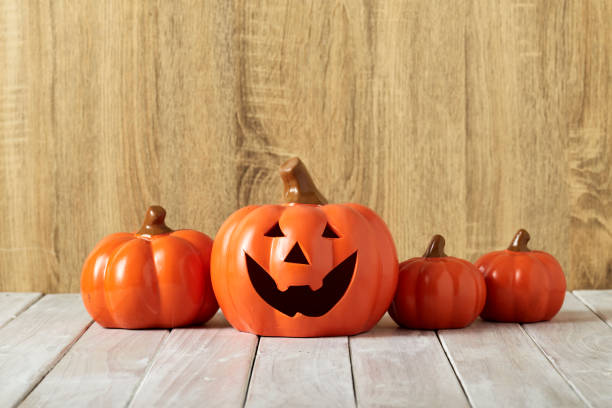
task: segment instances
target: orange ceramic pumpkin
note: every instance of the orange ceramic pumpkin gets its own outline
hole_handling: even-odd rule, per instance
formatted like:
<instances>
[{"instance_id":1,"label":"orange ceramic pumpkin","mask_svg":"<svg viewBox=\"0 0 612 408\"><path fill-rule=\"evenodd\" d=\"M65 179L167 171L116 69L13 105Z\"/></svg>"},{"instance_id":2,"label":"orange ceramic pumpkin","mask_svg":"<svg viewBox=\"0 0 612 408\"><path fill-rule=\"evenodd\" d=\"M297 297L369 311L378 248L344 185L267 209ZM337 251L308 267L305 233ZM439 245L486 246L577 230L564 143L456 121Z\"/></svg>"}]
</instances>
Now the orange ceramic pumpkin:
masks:
<instances>
[{"instance_id":1,"label":"orange ceramic pumpkin","mask_svg":"<svg viewBox=\"0 0 612 408\"><path fill-rule=\"evenodd\" d=\"M389 310L389 314L398 325L409 328L420 329L445 329L465 327L473 322L479 315L485 303L486 291L484 280L474 265L465 260L448 256L444 252L445 241L441 235L435 235L423 257L410 259L400 264L398 287L393 301Z\"/></svg>"},{"instance_id":2,"label":"orange ceramic pumpkin","mask_svg":"<svg viewBox=\"0 0 612 408\"><path fill-rule=\"evenodd\" d=\"M546 252L530 250L527 246L530 237L526 230L521 229L516 234L510 246L505 250L491 252L483 256L476 262L476 266L484 276L487 287L487 301L480 317L489 320L507 322L518 322L522 323L549 320L559 311L563 303L566 289L566 280L561 267L554 257Z\"/></svg>"},{"instance_id":3,"label":"orange ceramic pumpkin","mask_svg":"<svg viewBox=\"0 0 612 408\"><path fill-rule=\"evenodd\" d=\"M170 328L206 322L219 310L212 289L209 269L212 240L204 234L193 230L172 230L164 224L165 210L157 205L148 209L143 227L137 233L118 233L107 236L93 249L83 265L81 279L81 295L86 308L95 321L104 327L133 329L148 328Z\"/></svg>"},{"instance_id":4,"label":"orange ceramic pumpkin","mask_svg":"<svg viewBox=\"0 0 612 408\"><path fill-rule=\"evenodd\" d=\"M225 317L238 330L268 336L284 336L299 337L349 335L369 330L383 315L391 302L397 283L398 264L393 240L385 224L372 210L357 204L328 204L315 187L303 164L295 157L281 166L281 176L284 182L286 204L278 205L248 206L237 211L227 219L217 234L212 251L211 272L214 290Z\"/></svg>"}]
</instances>

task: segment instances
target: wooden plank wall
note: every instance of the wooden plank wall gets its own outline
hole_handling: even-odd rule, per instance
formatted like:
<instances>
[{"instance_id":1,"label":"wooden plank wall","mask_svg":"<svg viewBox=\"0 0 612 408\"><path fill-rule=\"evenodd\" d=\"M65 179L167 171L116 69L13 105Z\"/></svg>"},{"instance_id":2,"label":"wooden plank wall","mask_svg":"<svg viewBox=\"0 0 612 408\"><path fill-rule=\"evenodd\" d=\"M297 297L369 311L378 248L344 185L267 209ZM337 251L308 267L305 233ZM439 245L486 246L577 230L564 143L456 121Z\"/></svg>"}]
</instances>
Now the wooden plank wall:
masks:
<instances>
[{"instance_id":1,"label":"wooden plank wall","mask_svg":"<svg viewBox=\"0 0 612 408\"><path fill-rule=\"evenodd\" d=\"M242 205L275 201L281 196L277 165L295 154L304 160L331 201L358 201L377 210L391 227L402 259L421 254L431 234L445 234L449 253L473 260L488 250L505 247L519 226L531 231L533 246L553 253L565 268L570 288L612 288L612 2L604 0L531 1L256 1L40 1L0 0L0 290L78 291L81 263L99 238L114 231L136 229L148 204L159 203L167 207L170 226L197 228L213 236L225 217Z\"/></svg>"}]
</instances>

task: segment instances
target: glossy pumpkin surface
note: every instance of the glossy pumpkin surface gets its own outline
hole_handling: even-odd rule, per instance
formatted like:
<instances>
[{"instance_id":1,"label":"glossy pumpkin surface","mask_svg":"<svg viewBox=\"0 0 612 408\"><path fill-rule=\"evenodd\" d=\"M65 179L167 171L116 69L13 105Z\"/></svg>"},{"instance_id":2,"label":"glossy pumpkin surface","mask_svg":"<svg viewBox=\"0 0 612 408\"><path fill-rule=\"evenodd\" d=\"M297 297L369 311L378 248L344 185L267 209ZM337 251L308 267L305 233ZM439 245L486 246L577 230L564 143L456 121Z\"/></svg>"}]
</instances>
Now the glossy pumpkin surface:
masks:
<instances>
[{"instance_id":1,"label":"glossy pumpkin surface","mask_svg":"<svg viewBox=\"0 0 612 408\"><path fill-rule=\"evenodd\" d=\"M192 230L172 230L164 224L165 212L162 207L154 206L149 208L143 227L136 233L118 233L107 236L90 253L83 266L81 277L81 295L86 308L95 321L104 327L133 329L148 328L169 328L201 323L210 319L218 309L210 280L210 255L213 241L205 234Z\"/></svg>"},{"instance_id":2,"label":"glossy pumpkin surface","mask_svg":"<svg viewBox=\"0 0 612 408\"><path fill-rule=\"evenodd\" d=\"M479 315L485 303L486 291L483 277L469 261L444 255L444 238L437 234L432 240L425 254L421 257L413 258L401 263L399 269L399 277L397 290L389 310L389 314L397 324L403 327L417 329L445 329L465 327L473 322Z\"/></svg>"},{"instance_id":3,"label":"glossy pumpkin surface","mask_svg":"<svg viewBox=\"0 0 612 408\"><path fill-rule=\"evenodd\" d=\"M566 288L566 280L560 265L554 257L546 252L530 250L526 245L530 238L526 230L519 230L508 249L489 253L481 257L475 264L484 277L487 287L487 300L481 315L484 319L496 321L525 323L549 320L560 310L564 300Z\"/></svg>"},{"instance_id":4,"label":"glossy pumpkin surface","mask_svg":"<svg viewBox=\"0 0 612 408\"><path fill-rule=\"evenodd\" d=\"M376 324L390 304L397 282L398 264L393 240L385 224L372 210L357 204L325 204L325 200L317 190L299 158L288 160L281 168L281 175L285 183L286 204L245 207L232 214L221 227L216 237L212 252L211 271L214 290L225 317L238 330L268 336L310 337L315 336L350 335L368 330Z\"/></svg>"}]
</instances>

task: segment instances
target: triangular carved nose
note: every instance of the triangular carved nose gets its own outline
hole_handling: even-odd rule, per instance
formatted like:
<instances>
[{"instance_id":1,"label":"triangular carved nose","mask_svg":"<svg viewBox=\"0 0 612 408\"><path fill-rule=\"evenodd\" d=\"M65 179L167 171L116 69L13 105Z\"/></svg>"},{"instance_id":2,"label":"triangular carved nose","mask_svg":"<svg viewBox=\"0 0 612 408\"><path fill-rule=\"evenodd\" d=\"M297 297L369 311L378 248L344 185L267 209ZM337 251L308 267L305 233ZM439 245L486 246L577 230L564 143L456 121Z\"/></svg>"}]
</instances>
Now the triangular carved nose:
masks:
<instances>
[{"instance_id":1,"label":"triangular carved nose","mask_svg":"<svg viewBox=\"0 0 612 408\"><path fill-rule=\"evenodd\" d=\"M297 244L297 241L291 250L286 257L284 261L289 263L293 263L309 265L308 261L305 256L298 243Z\"/></svg>"}]
</instances>

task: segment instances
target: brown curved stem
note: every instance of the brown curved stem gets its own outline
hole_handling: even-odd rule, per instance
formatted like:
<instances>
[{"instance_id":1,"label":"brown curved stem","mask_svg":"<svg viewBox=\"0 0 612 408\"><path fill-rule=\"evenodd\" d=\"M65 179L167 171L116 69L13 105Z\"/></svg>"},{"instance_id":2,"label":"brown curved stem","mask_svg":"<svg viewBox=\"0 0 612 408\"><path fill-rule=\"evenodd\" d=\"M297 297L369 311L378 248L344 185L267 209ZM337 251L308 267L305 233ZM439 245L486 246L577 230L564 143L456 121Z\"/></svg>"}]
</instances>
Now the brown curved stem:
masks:
<instances>
[{"instance_id":1,"label":"brown curved stem","mask_svg":"<svg viewBox=\"0 0 612 408\"><path fill-rule=\"evenodd\" d=\"M283 196L286 203L318 204L322 205L327 203L326 198L319 192L306 168L299 158L293 157L280 166L280 173L284 186L284 191Z\"/></svg>"},{"instance_id":2,"label":"brown curved stem","mask_svg":"<svg viewBox=\"0 0 612 408\"><path fill-rule=\"evenodd\" d=\"M444 253L445 239L440 235L434 235L431 240L429 245L426 251L422 257L428 258L439 257L444 257L448 256Z\"/></svg>"},{"instance_id":3,"label":"brown curved stem","mask_svg":"<svg viewBox=\"0 0 612 408\"><path fill-rule=\"evenodd\" d=\"M526 246L530 239L530 234L524 229L520 229L515 235L510 245L507 249L511 251L520 252L528 252L531 250Z\"/></svg>"},{"instance_id":4,"label":"brown curved stem","mask_svg":"<svg viewBox=\"0 0 612 408\"><path fill-rule=\"evenodd\" d=\"M143 224L140 229L137 233L139 235L146 235L150 236L169 233L174 231L165 224L165 219L166 213L165 209L160 206L154 205L155 206L150 206L147 210Z\"/></svg>"}]
</instances>

